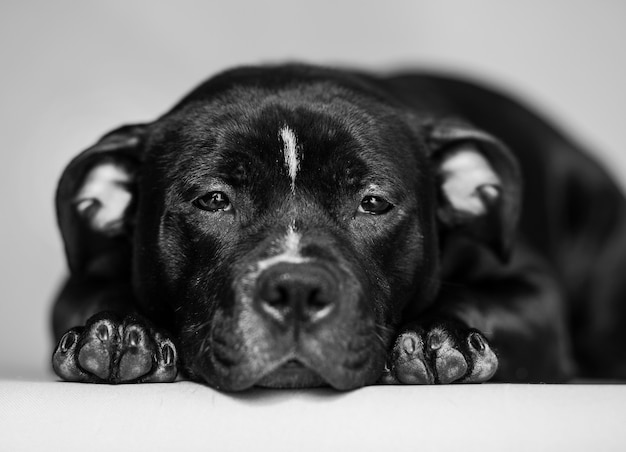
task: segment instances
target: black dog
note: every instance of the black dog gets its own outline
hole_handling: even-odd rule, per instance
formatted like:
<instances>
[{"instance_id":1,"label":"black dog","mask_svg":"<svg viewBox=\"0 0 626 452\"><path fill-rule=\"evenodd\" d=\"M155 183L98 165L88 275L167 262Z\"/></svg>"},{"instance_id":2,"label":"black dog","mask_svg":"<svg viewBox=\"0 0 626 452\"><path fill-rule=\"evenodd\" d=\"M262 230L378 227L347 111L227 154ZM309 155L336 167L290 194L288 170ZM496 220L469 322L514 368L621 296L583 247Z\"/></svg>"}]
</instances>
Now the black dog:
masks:
<instances>
[{"instance_id":1,"label":"black dog","mask_svg":"<svg viewBox=\"0 0 626 452\"><path fill-rule=\"evenodd\" d=\"M414 74L381 77L302 65L233 69L205 82L156 122L115 129L71 162L58 185L57 208L71 275L54 308L54 330L59 342L53 356L54 370L64 380L108 383L172 381L180 368L186 377L226 390L241 390L252 386L295 387L327 385L344 390L375 383L435 383L500 381L559 382L575 376L626 377L626 280L619 276L626 263L626 206L622 194L603 170L539 117L498 93L455 79Z\"/></svg>"}]
</instances>

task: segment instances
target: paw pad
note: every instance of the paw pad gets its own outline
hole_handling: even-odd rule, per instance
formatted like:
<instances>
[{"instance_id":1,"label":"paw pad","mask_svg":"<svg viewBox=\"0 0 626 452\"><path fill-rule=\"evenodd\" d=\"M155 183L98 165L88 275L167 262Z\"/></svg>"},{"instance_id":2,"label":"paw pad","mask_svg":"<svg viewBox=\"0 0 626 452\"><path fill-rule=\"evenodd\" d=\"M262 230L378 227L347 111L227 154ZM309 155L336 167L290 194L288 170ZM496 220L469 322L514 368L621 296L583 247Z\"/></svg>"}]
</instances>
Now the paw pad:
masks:
<instances>
[{"instance_id":1,"label":"paw pad","mask_svg":"<svg viewBox=\"0 0 626 452\"><path fill-rule=\"evenodd\" d=\"M102 313L89 319L86 326L68 331L59 342L53 356L53 367L58 376L67 381L101 382L106 383L148 382L162 382L173 381L177 374L177 359L176 348L171 340L154 329L141 319L129 317L121 321L112 314Z\"/></svg>"},{"instance_id":2,"label":"paw pad","mask_svg":"<svg viewBox=\"0 0 626 452\"><path fill-rule=\"evenodd\" d=\"M498 366L498 359L485 338L480 332L462 327L455 324L439 324L426 329L418 326L408 329L399 335L396 341L387 368L380 382L390 384L396 383L411 384L446 384L455 382L476 383L487 381L494 376Z\"/></svg>"},{"instance_id":3,"label":"paw pad","mask_svg":"<svg viewBox=\"0 0 626 452\"><path fill-rule=\"evenodd\" d=\"M431 384L435 381L432 372L425 362L424 343L421 335L414 331L407 331L399 336L393 354L393 359L394 363L391 370L399 382L407 384Z\"/></svg>"}]
</instances>

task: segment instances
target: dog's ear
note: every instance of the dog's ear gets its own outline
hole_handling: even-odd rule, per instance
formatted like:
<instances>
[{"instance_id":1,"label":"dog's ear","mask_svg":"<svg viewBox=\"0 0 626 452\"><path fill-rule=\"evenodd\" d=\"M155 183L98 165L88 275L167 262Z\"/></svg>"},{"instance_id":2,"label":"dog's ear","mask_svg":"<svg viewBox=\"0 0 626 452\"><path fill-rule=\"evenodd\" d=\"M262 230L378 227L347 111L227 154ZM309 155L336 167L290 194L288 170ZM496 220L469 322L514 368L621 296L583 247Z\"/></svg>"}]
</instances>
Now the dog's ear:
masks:
<instances>
[{"instance_id":1,"label":"dog's ear","mask_svg":"<svg viewBox=\"0 0 626 452\"><path fill-rule=\"evenodd\" d=\"M129 271L131 247L130 243L136 194L135 184L140 162L147 125L132 125L119 128L106 135L98 142L75 157L66 168L59 182L56 198L56 206L59 225L64 242L68 263L72 274L78 274L89 272L99 274Z\"/></svg>"},{"instance_id":2,"label":"dog's ear","mask_svg":"<svg viewBox=\"0 0 626 452\"><path fill-rule=\"evenodd\" d=\"M439 191L438 219L444 229L469 235L486 245L503 261L508 260L514 238L521 207L521 197L522 183L519 167L515 158L504 144L489 134L464 123L453 121L445 121L432 128L430 136L432 155L436 167Z\"/></svg>"}]
</instances>

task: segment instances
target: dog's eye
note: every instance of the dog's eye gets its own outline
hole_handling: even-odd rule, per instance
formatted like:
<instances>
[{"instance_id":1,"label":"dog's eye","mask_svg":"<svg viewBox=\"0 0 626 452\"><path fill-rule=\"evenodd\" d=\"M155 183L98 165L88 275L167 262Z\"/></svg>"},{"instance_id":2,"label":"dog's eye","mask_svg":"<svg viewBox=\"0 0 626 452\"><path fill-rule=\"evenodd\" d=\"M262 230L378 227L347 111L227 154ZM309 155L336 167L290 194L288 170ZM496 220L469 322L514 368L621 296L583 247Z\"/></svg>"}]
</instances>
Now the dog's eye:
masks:
<instances>
[{"instance_id":1,"label":"dog's eye","mask_svg":"<svg viewBox=\"0 0 626 452\"><path fill-rule=\"evenodd\" d=\"M393 205L384 199L380 197L376 196L366 196L361 202L358 210L362 213L366 213L376 215L387 213L389 211L393 208Z\"/></svg>"},{"instance_id":2,"label":"dog's eye","mask_svg":"<svg viewBox=\"0 0 626 452\"><path fill-rule=\"evenodd\" d=\"M231 209L231 204L228 198L224 192L214 191L195 199L193 202L194 206L200 209L213 212L220 211L227 211Z\"/></svg>"}]
</instances>

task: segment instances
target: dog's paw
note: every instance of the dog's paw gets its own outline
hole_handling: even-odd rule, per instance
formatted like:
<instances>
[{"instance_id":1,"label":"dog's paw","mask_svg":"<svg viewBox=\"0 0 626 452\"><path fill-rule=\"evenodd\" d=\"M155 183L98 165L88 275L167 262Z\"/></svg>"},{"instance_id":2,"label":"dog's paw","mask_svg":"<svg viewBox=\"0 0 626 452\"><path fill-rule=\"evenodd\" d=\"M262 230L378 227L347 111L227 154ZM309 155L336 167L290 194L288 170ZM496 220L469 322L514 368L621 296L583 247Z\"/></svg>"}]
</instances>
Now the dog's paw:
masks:
<instances>
[{"instance_id":1,"label":"dog's paw","mask_svg":"<svg viewBox=\"0 0 626 452\"><path fill-rule=\"evenodd\" d=\"M64 380L70 381L104 383L170 382L175 380L177 373L177 352L172 340L148 325L146 321L137 317L129 316L121 320L111 313L101 313L90 318L84 327L74 328L65 333L57 345L52 358L53 368L57 375Z\"/></svg>"},{"instance_id":2,"label":"dog's paw","mask_svg":"<svg viewBox=\"0 0 626 452\"><path fill-rule=\"evenodd\" d=\"M482 383L492 378L498 367L498 358L481 332L455 324L441 323L427 328L416 326L404 330L397 338L381 381L387 384L446 384L455 382L464 383Z\"/></svg>"}]
</instances>

